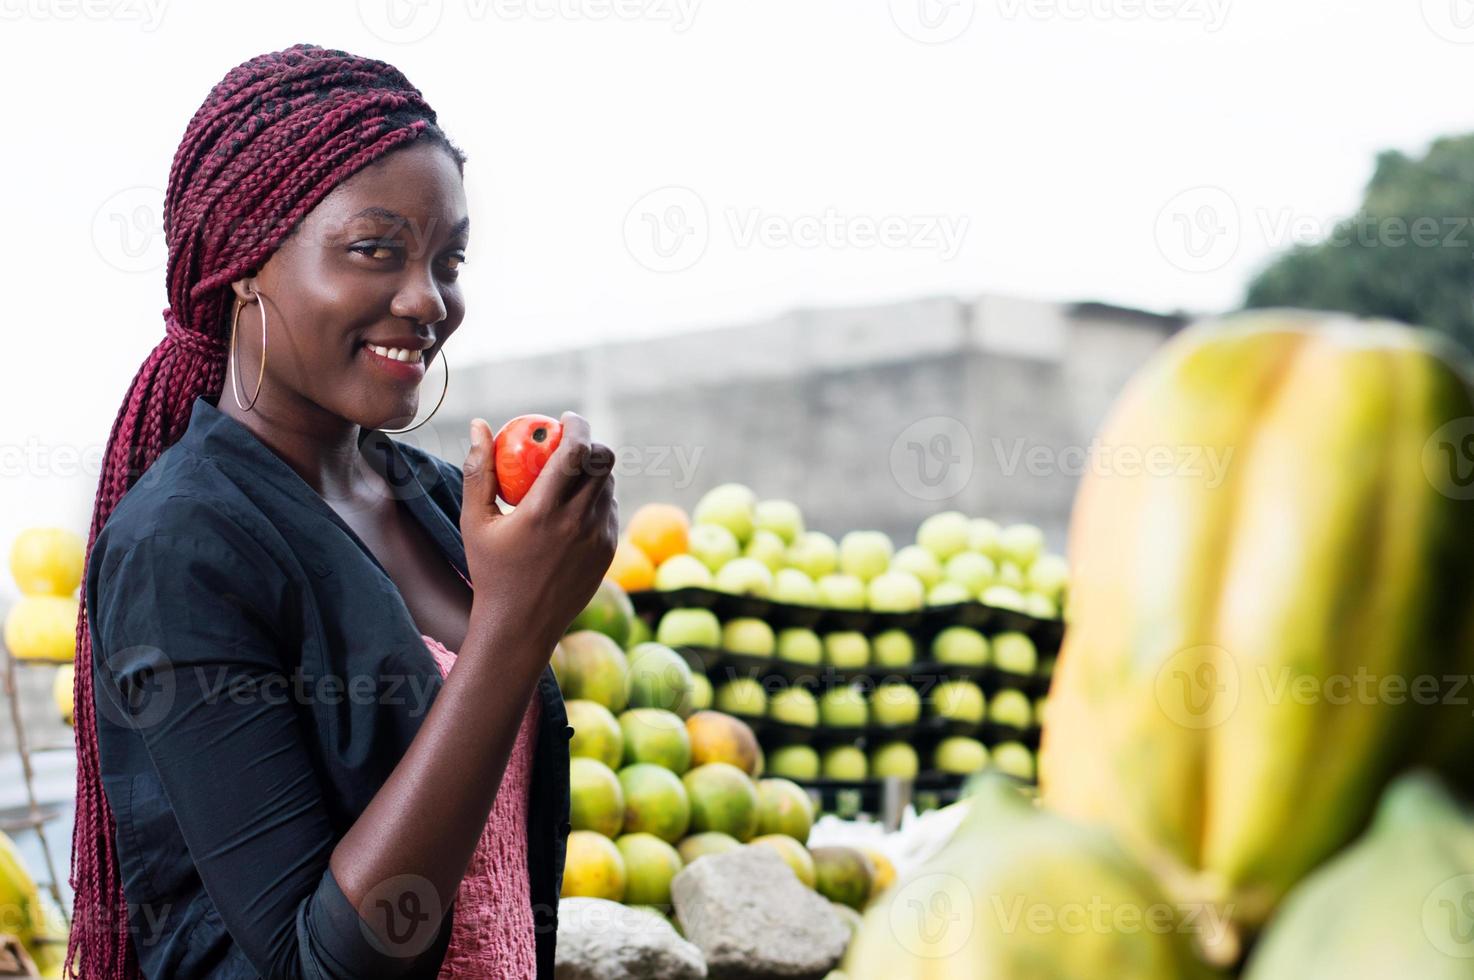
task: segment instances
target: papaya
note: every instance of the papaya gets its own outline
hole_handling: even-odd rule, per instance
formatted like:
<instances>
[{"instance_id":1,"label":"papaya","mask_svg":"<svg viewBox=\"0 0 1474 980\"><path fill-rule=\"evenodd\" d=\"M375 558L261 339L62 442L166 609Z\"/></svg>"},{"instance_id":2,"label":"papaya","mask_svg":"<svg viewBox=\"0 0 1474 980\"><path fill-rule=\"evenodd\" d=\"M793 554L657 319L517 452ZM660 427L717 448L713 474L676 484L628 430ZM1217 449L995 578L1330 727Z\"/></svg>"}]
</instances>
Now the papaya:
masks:
<instances>
[{"instance_id":1,"label":"papaya","mask_svg":"<svg viewBox=\"0 0 1474 980\"><path fill-rule=\"evenodd\" d=\"M1219 976L1195 957L1190 931L1222 927L1206 919L1192 921L1193 910L1175 908L1148 872L1104 828L1077 823L1034 805L1007 776L989 774L979 777L967 800L966 812L954 835L934 856L897 880L867 909L841 969L853 980L1077 980L1084 977L1117 980L1201 980Z\"/></svg>"},{"instance_id":2,"label":"papaya","mask_svg":"<svg viewBox=\"0 0 1474 980\"><path fill-rule=\"evenodd\" d=\"M1072 616L1054 674L1040 760L1041 798L1066 816L1109 826L1177 897L1231 908L1235 924L1213 962L1232 963L1293 884L1364 830L1382 790L1396 773L1419 763L1466 770L1474 729L1446 681L1474 670L1474 492L1448 480L1447 451L1466 452L1474 435L1474 400L1466 355L1427 332L1395 323L1271 309L1194 325L1173 338L1129 381L1096 442L1097 461L1079 487L1070 526Z\"/></svg>"},{"instance_id":3,"label":"papaya","mask_svg":"<svg viewBox=\"0 0 1474 980\"><path fill-rule=\"evenodd\" d=\"M1291 891L1252 953L1245 980L1379 980L1393 976L1423 980L1467 980L1474 972L1474 863L1474 816L1462 810L1439 779L1426 769L1401 776L1385 792L1370 829L1363 837L1312 873Z\"/></svg>"}]
</instances>

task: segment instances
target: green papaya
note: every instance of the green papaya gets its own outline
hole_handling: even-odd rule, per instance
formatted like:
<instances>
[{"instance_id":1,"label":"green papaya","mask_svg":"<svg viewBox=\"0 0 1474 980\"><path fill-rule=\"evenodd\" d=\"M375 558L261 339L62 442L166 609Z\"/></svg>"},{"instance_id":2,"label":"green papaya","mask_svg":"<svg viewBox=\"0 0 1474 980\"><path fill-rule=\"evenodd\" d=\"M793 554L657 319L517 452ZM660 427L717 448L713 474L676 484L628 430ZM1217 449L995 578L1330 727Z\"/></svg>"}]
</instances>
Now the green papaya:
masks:
<instances>
[{"instance_id":1,"label":"green papaya","mask_svg":"<svg viewBox=\"0 0 1474 980\"><path fill-rule=\"evenodd\" d=\"M1466 356L1427 332L1393 323L1274 309L1189 327L1167 344L1128 384L1096 441L1099 462L1081 482L1070 525L1072 617L1049 692L1051 713L1041 749L1041 796L1066 816L1111 827L1178 899L1211 901L1232 912L1237 927L1213 960L1230 964L1294 883L1364 830L1383 788L1394 774L1422 761L1465 772L1474 742L1467 706L1447 684L1474 671L1474 476L1474 402Z\"/></svg>"},{"instance_id":2,"label":"green papaya","mask_svg":"<svg viewBox=\"0 0 1474 980\"><path fill-rule=\"evenodd\" d=\"M1402 776L1388 788L1367 834L1307 877L1288 895L1279 913L1272 919L1250 959L1244 980L1380 980L1405 977L1420 980L1468 980L1474 976L1474 818L1463 812L1439 780L1426 770Z\"/></svg>"},{"instance_id":3,"label":"green papaya","mask_svg":"<svg viewBox=\"0 0 1474 980\"><path fill-rule=\"evenodd\" d=\"M1085 977L1118 980L1200 980L1217 976L1194 957L1192 933L1227 927L1196 910L1171 904L1152 878L1104 829L1077 824L1035 805L1006 777L989 773L975 780L964 819L950 841L931 859L897 881L869 907L841 968L853 980L1078 980Z\"/></svg>"}]
</instances>

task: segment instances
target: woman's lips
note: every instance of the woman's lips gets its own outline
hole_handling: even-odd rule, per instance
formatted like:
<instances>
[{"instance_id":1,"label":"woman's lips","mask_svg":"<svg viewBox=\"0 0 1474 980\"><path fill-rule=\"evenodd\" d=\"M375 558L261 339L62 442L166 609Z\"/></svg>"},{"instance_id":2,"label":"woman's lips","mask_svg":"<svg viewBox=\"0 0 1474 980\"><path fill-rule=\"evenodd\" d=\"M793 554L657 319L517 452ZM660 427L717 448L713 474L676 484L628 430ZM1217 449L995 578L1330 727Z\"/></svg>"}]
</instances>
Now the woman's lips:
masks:
<instances>
[{"instance_id":1,"label":"woman's lips","mask_svg":"<svg viewBox=\"0 0 1474 980\"><path fill-rule=\"evenodd\" d=\"M418 383L425 375L426 367L423 355L419 361L410 362L402 361L377 353L364 343L359 349L359 355L365 358L374 369L397 381Z\"/></svg>"}]
</instances>

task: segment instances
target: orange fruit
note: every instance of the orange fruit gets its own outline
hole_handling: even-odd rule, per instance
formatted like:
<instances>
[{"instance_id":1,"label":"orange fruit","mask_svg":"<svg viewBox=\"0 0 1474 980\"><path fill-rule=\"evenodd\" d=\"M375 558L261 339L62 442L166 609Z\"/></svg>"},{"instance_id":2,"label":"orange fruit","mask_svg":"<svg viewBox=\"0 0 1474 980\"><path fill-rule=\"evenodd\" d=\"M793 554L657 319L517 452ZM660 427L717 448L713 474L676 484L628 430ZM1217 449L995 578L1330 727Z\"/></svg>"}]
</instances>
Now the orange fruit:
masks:
<instances>
[{"instance_id":1,"label":"orange fruit","mask_svg":"<svg viewBox=\"0 0 1474 980\"><path fill-rule=\"evenodd\" d=\"M685 511L676 505L661 503L650 503L637 509L630 521L627 534L629 541L637 547L657 566L672 556L687 553L690 521Z\"/></svg>"},{"instance_id":2,"label":"orange fruit","mask_svg":"<svg viewBox=\"0 0 1474 980\"><path fill-rule=\"evenodd\" d=\"M655 565L647 555L626 537L621 537L618 543L610 566L605 576L613 580L627 592L634 592L652 589L654 585Z\"/></svg>"}]
</instances>

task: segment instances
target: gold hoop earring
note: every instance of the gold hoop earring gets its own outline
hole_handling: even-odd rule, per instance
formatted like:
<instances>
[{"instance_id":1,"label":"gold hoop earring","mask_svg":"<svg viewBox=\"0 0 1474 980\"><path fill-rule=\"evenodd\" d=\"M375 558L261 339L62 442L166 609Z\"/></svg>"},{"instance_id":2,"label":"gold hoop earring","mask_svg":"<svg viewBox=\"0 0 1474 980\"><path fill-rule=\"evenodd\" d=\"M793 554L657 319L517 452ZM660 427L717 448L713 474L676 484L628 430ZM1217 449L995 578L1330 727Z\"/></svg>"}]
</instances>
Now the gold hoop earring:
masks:
<instances>
[{"instance_id":1,"label":"gold hoop earring","mask_svg":"<svg viewBox=\"0 0 1474 980\"><path fill-rule=\"evenodd\" d=\"M262 322L261 357L260 369L258 375L257 391L249 405L242 404L238 376L238 358L236 352L236 332L240 312L246 304L238 301L233 314L230 346L231 352L231 376L233 392L238 407L245 411L252 410L261 393L266 355L267 333L267 317L264 298L257 290L257 296L262 298L260 303Z\"/></svg>"},{"instance_id":2,"label":"gold hoop earring","mask_svg":"<svg viewBox=\"0 0 1474 980\"><path fill-rule=\"evenodd\" d=\"M432 412L419 422L405 428L397 429L383 429L377 430L386 434L398 434L410 431L423 425L430 420L440 407L448 390L449 369L443 346L436 356L443 365L444 383L441 395Z\"/></svg>"}]
</instances>

